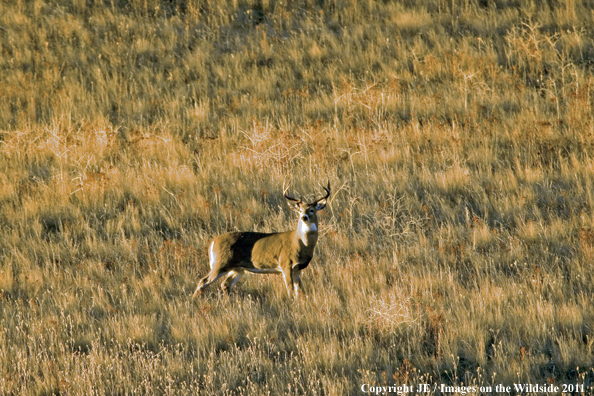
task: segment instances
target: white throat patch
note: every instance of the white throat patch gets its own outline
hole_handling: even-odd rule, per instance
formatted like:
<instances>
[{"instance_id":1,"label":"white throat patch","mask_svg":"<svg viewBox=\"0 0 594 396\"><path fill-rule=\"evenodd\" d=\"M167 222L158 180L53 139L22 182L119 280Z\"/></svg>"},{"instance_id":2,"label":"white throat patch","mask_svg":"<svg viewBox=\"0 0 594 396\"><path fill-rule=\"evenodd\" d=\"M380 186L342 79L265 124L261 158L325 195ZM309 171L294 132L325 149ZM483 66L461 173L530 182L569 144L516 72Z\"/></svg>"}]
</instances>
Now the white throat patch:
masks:
<instances>
[{"instance_id":1,"label":"white throat patch","mask_svg":"<svg viewBox=\"0 0 594 396\"><path fill-rule=\"evenodd\" d=\"M299 225L299 229L300 233L305 234L311 232L318 232L317 227L315 223L307 223L301 219L300 218Z\"/></svg>"}]
</instances>

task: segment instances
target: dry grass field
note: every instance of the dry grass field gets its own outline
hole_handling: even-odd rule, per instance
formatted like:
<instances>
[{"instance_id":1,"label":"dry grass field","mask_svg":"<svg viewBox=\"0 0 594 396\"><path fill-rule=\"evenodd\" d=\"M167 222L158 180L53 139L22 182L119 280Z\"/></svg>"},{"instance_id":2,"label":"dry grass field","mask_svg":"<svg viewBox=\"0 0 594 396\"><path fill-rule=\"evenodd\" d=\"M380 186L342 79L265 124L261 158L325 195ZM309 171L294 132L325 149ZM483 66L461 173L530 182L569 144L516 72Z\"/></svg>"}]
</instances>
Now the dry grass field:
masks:
<instances>
[{"instance_id":1,"label":"dry grass field","mask_svg":"<svg viewBox=\"0 0 594 396\"><path fill-rule=\"evenodd\" d=\"M578 395L594 395L594 2L587 0L429 0L425 1L319 0L0 0L0 395L178 395L359 395L364 384L381 386L431 384L431 394L464 394L460 387L524 384L580 385ZM248 275L228 297L215 286L194 300L190 298L198 280L208 272L207 245L214 236L230 230L285 231L297 223L282 195L283 185L302 195L320 194L328 179L334 189L327 208L320 215L320 237L313 263L302 273L306 298L289 300L280 276Z\"/></svg>"}]
</instances>

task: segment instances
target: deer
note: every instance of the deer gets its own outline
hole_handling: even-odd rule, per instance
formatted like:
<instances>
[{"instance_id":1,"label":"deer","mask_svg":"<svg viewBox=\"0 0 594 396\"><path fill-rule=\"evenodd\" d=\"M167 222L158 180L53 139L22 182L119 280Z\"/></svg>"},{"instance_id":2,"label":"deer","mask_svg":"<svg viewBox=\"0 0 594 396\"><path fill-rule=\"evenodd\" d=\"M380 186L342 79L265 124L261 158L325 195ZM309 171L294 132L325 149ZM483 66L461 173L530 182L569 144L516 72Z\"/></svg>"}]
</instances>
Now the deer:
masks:
<instances>
[{"instance_id":1,"label":"deer","mask_svg":"<svg viewBox=\"0 0 594 396\"><path fill-rule=\"evenodd\" d=\"M302 198L297 199L287 194L287 189L283 194L291 208L299 214L297 225L295 229L290 231L269 233L255 232L229 232L215 237L210 244L208 250L210 272L200 280L194 293L192 299L198 295L208 286L222 277L226 277L220 286L227 294L246 272L261 274L278 274L282 275L289 297L295 298L303 294L300 273L308 266L312 259L318 238L318 221L317 212L325 208L330 192L330 185L328 181L324 196L311 202L304 202Z\"/></svg>"}]
</instances>

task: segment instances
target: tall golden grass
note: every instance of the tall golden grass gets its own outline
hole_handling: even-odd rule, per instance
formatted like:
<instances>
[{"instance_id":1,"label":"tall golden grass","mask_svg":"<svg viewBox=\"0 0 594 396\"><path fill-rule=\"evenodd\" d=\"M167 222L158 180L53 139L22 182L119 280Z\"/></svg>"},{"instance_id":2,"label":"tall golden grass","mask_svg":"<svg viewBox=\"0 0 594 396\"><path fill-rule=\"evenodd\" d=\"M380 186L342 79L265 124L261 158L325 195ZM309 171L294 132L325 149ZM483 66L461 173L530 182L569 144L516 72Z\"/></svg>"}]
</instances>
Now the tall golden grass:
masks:
<instances>
[{"instance_id":1,"label":"tall golden grass","mask_svg":"<svg viewBox=\"0 0 594 396\"><path fill-rule=\"evenodd\" d=\"M518 383L581 384L592 394L594 381L594 215L594 9L590 1L469 1L383 2L350 0L300 1L22 0L0 1L0 394L360 394L362 385L432 384L490 386ZM288 300L281 280L273 276L248 278L229 297L215 290L193 301L189 296L208 267L206 245L213 236L231 230L285 231L296 224L281 194L284 184L303 194L314 194L329 177L334 192L320 221L321 235L314 260L303 275L307 298Z\"/></svg>"}]
</instances>

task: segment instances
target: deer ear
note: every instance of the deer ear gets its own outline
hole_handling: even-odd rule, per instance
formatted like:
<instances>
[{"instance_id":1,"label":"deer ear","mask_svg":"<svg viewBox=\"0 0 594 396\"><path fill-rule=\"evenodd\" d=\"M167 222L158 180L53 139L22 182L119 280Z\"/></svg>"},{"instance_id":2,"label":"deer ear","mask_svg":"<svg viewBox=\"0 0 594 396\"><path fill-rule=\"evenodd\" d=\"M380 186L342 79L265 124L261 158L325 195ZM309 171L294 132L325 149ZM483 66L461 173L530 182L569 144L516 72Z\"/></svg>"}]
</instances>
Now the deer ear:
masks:
<instances>
[{"instance_id":1,"label":"deer ear","mask_svg":"<svg viewBox=\"0 0 594 396\"><path fill-rule=\"evenodd\" d=\"M301 211L302 202L301 201L291 200L287 200L287 202L290 208L295 211Z\"/></svg>"},{"instance_id":2,"label":"deer ear","mask_svg":"<svg viewBox=\"0 0 594 396\"><path fill-rule=\"evenodd\" d=\"M323 199L316 203L315 209L318 211L324 209L326 205L326 199Z\"/></svg>"}]
</instances>

